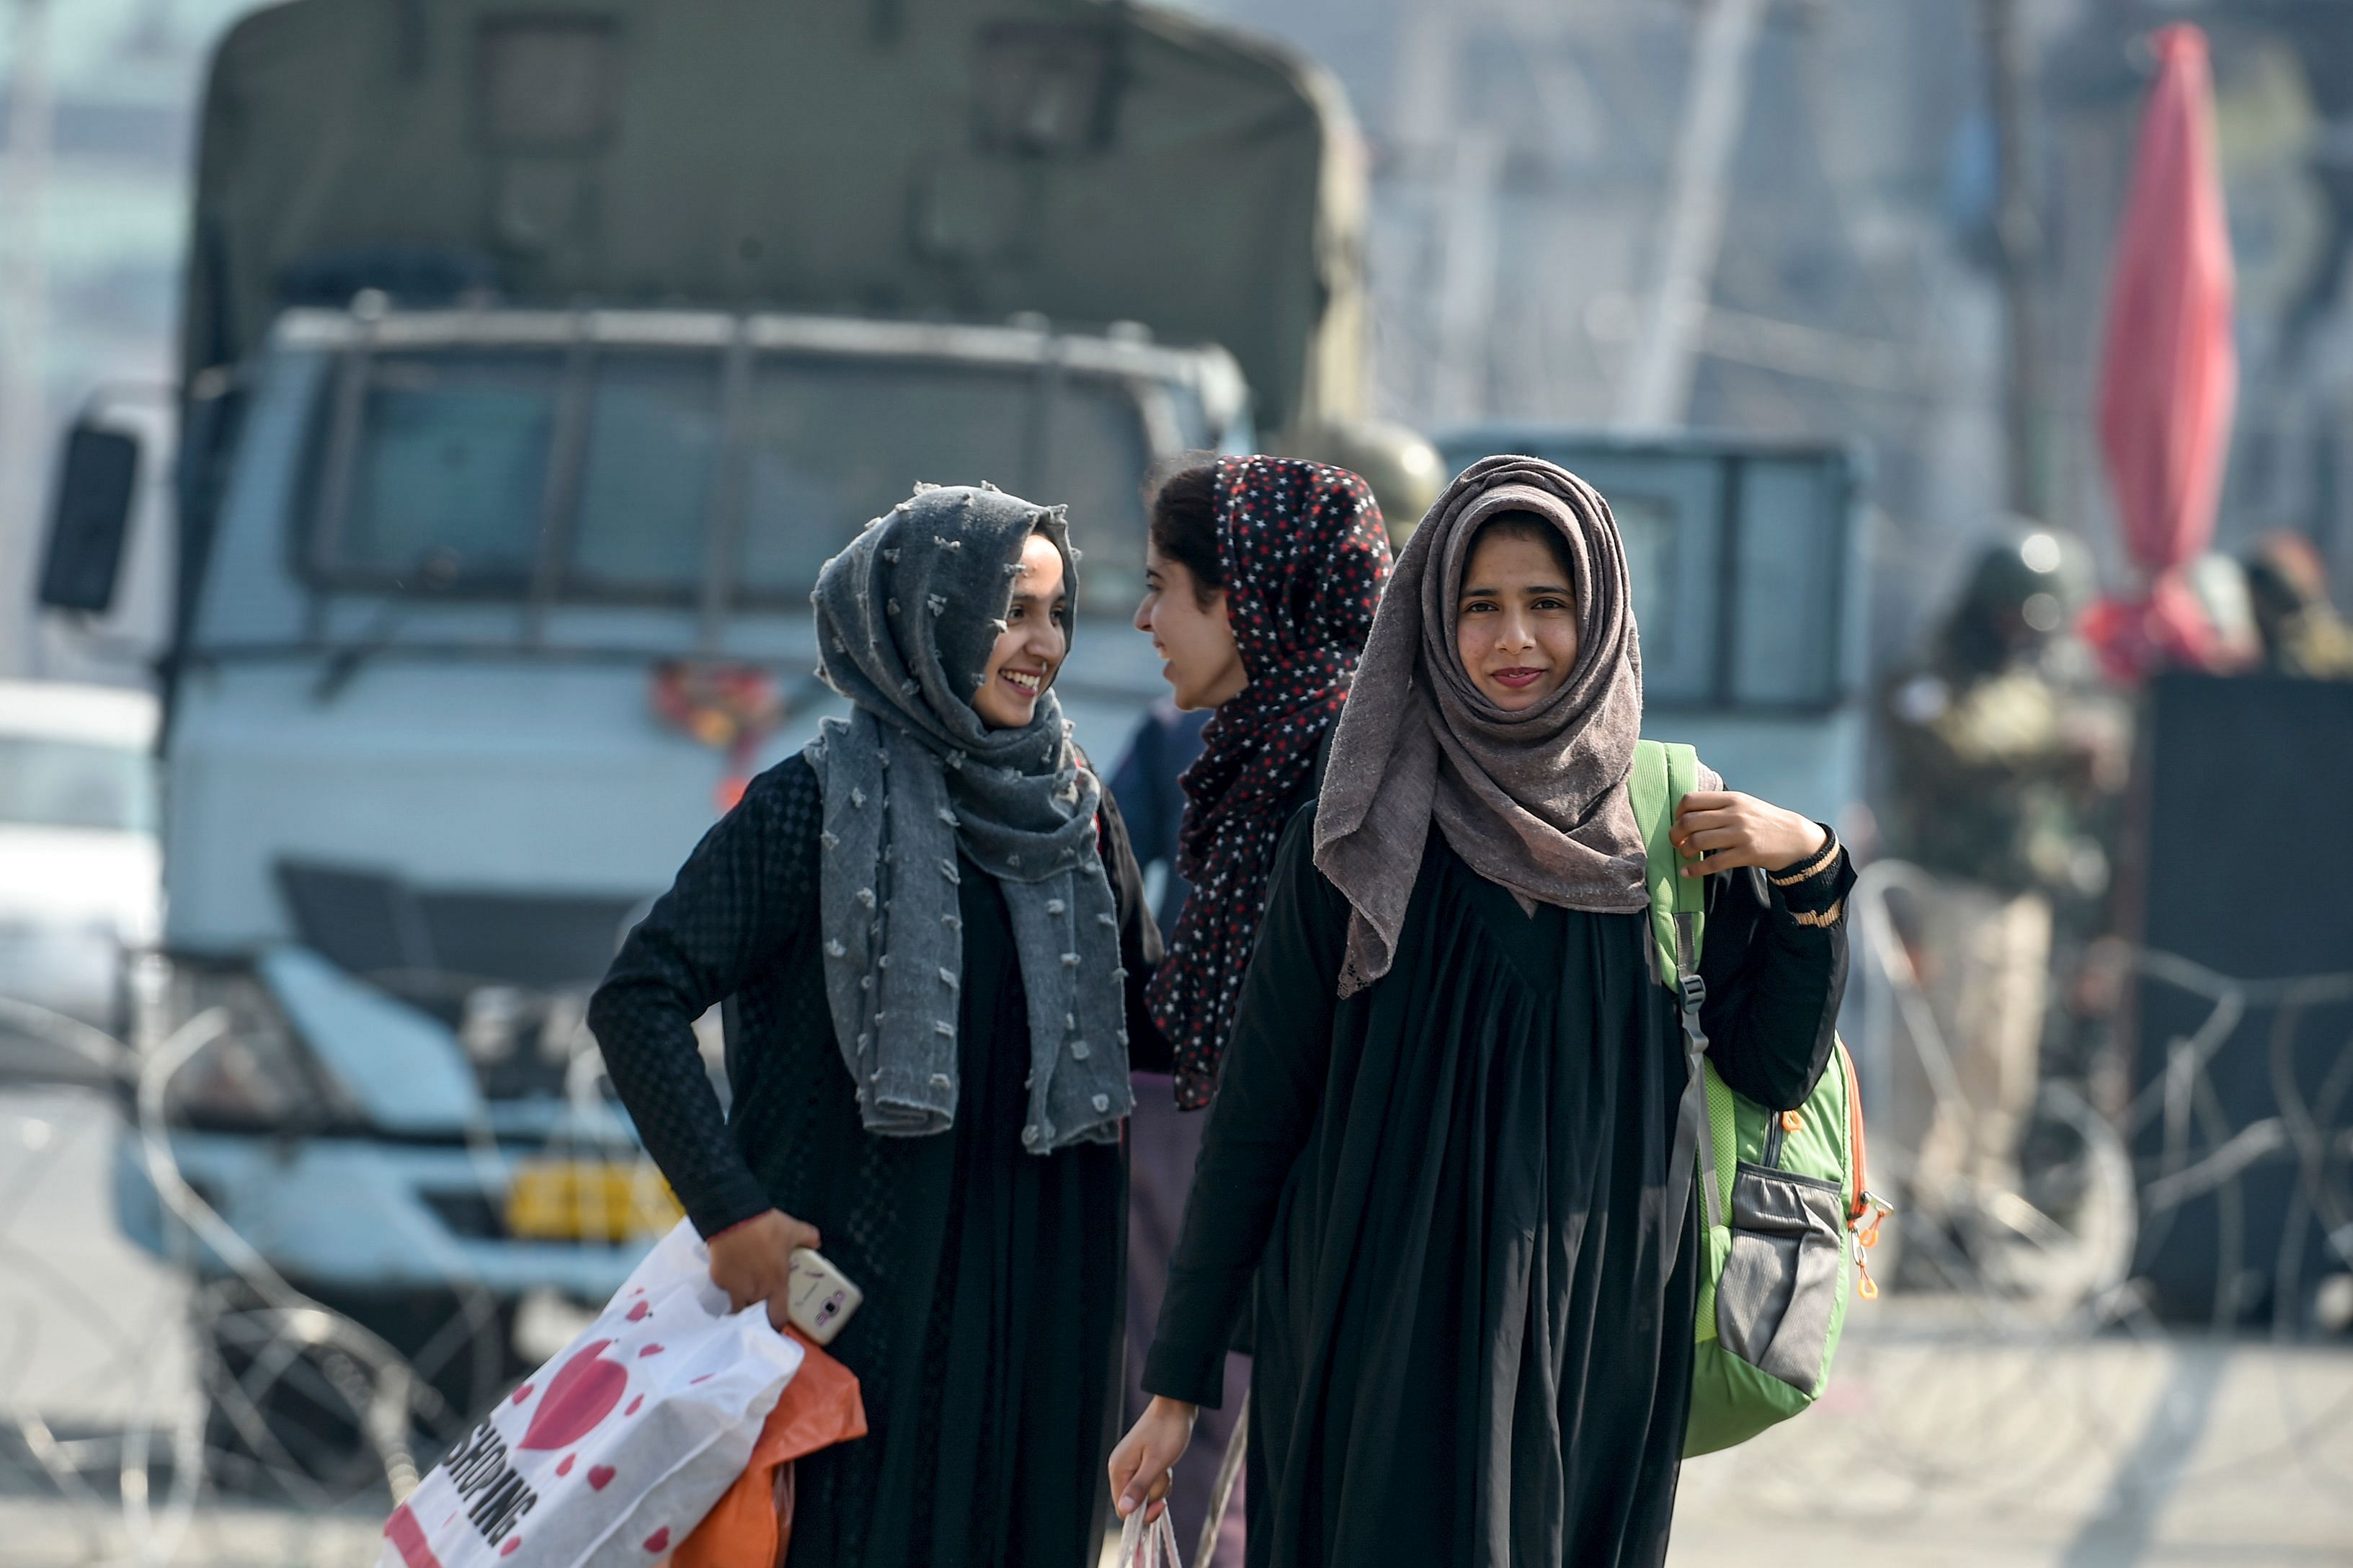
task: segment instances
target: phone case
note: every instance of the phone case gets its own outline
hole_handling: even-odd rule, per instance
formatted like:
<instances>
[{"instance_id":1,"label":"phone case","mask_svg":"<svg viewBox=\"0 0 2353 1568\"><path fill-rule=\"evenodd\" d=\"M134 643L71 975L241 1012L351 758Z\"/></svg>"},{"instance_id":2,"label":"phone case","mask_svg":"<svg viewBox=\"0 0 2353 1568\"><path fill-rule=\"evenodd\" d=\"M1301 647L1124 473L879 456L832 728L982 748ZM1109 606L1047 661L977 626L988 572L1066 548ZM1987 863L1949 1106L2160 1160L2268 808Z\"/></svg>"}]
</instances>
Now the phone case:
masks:
<instances>
[{"instance_id":1,"label":"phone case","mask_svg":"<svg viewBox=\"0 0 2353 1568\"><path fill-rule=\"evenodd\" d=\"M794 1250L790 1260L788 1319L812 1341L821 1345L829 1343L862 1303L862 1292L820 1253L806 1248Z\"/></svg>"}]
</instances>

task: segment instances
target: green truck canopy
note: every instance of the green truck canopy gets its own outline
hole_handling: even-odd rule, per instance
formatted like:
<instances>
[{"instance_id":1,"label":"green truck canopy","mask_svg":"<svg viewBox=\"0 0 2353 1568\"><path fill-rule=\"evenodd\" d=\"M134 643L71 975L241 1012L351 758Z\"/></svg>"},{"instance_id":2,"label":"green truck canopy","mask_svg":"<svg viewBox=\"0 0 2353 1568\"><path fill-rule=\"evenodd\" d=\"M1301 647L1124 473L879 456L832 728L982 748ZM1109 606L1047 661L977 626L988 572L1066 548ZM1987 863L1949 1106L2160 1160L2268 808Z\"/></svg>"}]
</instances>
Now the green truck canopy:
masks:
<instances>
[{"instance_id":1,"label":"green truck canopy","mask_svg":"<svg viewBox=\"0 0 2353 1568\"><path fill-rule=\"evenodd\" d=\"M1358 414L1363 393L1362 174L1344 103L1324 76L1279 47L1159 9L1085 0L294 0L246 17L220 46L206 90L183 349L186 376L245 357L289 300L340 303L354 287L477 286L505 303L695 306L993 321L1033 311L1068 326L1135 321L1164 340L1222 343L1249 375L1261 429Z\"/></svg>"}]
</instances>

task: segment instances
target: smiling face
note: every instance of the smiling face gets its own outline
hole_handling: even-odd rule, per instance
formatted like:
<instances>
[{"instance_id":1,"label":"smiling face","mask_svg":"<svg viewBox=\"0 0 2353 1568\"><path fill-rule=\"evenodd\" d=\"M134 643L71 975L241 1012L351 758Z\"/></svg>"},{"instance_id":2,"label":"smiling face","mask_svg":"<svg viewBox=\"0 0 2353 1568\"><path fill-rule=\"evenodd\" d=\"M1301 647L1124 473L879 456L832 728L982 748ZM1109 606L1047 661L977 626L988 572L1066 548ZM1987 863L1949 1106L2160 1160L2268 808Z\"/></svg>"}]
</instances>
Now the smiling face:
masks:
<instances>
[{"instance_id":1,"label":"smiling face","mask_svg":"<svg viewBox=\"0 0 2353 1568\"><path fill-rule=\"evenodd\" d=\"M987 678L972 698L972 707L991 729L1018 728L1031 723L1039 698L1052 681L1068 650L1070 605L1061 554L1049 537L1033 532L1023 546L1005 630L996 637L986 669Z\"/></svg>"},{"instance_id":2,"label":"smiling face","mask_svg":"<svg viewBox=\"0 0 2353 1568\"><path fill-rule=\"evenodd\" d=\"M1566 682L1575 668L1579 647L1577 602L1569 566L1548 525L1538 522L1539 533L1514 521L1485 526L1470 552L1456 607L1458 656L1477 689L1498 708L1514 713L1536 707Z\"/></svg>"},{"instance_id":3,"label":"smiling face","mask_svg":"<svg viewBox=\"0 0 2353 1568\"><path fill-rule=\"evenodd\" d=\"M1163 674L1173 689L1175 705L1184 710L1215 709L1247 687L1248 678L1229 622L1226 593L1221 588L1200 594L1197 578L1182 563L1162 554L1155 545L1146 547L1146 592L1133 620L1137 629L1147 634L1165 663Z\"/></svg>"}]
</instances>

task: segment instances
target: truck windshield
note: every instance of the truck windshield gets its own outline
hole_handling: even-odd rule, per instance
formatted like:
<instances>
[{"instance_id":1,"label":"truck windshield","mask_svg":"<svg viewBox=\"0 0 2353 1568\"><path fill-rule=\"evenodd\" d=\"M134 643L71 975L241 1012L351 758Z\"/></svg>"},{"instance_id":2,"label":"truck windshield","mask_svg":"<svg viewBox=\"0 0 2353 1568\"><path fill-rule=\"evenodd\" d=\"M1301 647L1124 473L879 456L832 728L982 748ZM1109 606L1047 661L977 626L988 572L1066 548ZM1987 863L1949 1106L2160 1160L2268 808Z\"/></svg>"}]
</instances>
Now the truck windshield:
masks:
<instances>
[{"instance_id":1,"label":"truck windshield","mask_svg":"<svg viewBox=\"0 0 2353 1568\"><path fill-rule=\"evenodd\" d=\"M318 542L322 563L406 587L411 580L519 587L530 579L541 525L561 361L555 355L471 354L375 357L368 365L356 439L326 475L326 532Z\"/></svg>"},{"instance_id":2,"label":"truck windshield","mask_svg":"<svg viewBox=\"0 0 2353 1568\"><path fill-rule=\"evenodd\" d=\"M1031 366L807 353L762 354L754 363L733 426L743 463L731 478L723 361L715 353L609 349L597 353L582 384L567 389L565 356L552 352L480 351L373 353L319 423L307 566L322 585L518 595L541 579L566 600L691 602L710 571L724 572L729 599L748 605L803 605L820 565L870 520L908 496L914 482L992 482L1041 502L1068 504L1075 542L1086 552L1082 607L1124 616L1140 592L1145 518L1138 487L1153 454L1134 387L1115 377L1075 373L1049 377ZM733 534L714 560L712 529Z\"/></svg>"}]
</instances>

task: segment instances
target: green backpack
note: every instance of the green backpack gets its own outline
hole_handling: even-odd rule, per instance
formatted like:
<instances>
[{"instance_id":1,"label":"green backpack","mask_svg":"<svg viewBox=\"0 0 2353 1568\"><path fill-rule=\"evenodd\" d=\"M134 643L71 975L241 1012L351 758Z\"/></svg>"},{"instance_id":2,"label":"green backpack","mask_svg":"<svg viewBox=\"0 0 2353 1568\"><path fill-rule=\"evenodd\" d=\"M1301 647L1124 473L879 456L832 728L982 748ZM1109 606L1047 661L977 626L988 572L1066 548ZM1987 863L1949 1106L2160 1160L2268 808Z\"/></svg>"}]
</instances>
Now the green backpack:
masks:
<instances>
[{"instance_id":1,"label":"green backpack","mask_svg":"<svg viewBox=\"0 0 2353 1568\"><path fill-rule=\"evenodd\" d=\"M1862 1259L1888 1208L1864 1187L1864 1145L1860 1095L1844 1043L1835 1045L1835 1060L1801 1107L1779 1112L1733 1092L1708 1061L1699 1012L1706 992L1697 970L1704 925L1704 879L1679 876L1680 859L1668 837L1677 804L1697 784L1697 758L1692 747L1640 741L1628 791L1646 847L1654 974L1676 993L1694 1071L1680 1109L1667 1206L1680 1238L1683 1208L1695 1184L1705 1211L1686 1458L1729 1447L1803 1410L1822 1393L1846 1313L1850 1265L1862 1271L1864 1299L1877 1295Z\"/></svg>"}]
</instances>

